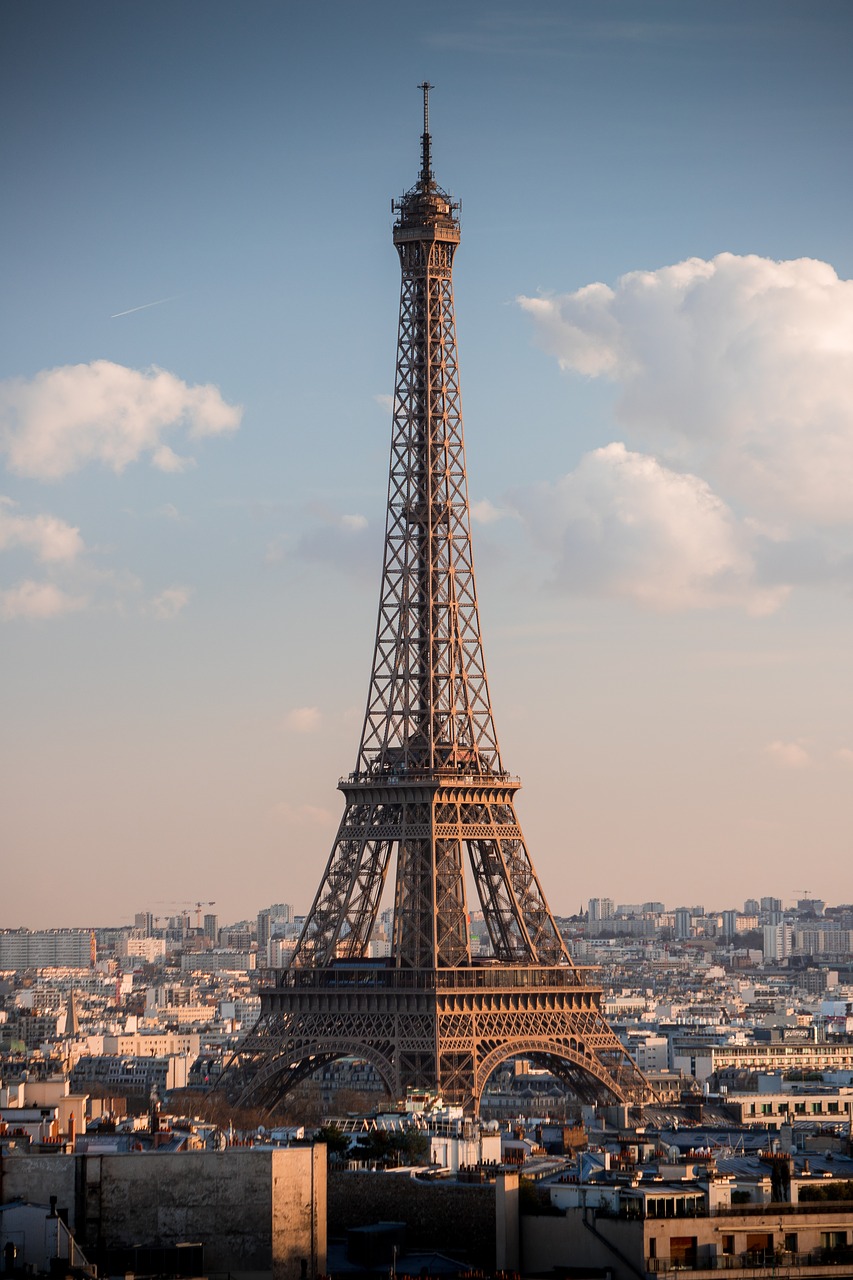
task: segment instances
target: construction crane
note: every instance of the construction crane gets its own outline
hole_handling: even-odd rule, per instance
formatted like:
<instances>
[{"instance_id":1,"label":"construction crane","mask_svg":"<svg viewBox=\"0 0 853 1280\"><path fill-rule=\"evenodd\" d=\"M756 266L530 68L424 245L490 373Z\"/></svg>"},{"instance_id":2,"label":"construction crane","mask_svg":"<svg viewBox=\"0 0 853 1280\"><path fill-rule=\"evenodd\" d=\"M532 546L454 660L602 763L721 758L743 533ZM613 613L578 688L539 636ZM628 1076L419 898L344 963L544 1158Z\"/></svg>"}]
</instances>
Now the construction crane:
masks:
<instances>
[{"instance_id":1,"label":"construction crane","mask_svg":"<svg viewBox=\"0 0 853 1280\"><path fill-rule=\"evenodd\" d=\"M183 908L195 908L197 919L197 928L200 929L202 925L201 916L202 908L207 905L215 905L215 900L205 901L199 900L194 902L189 900L178 900L172 901L160 900L156 905L163 905L168 907ZM183 909L180 914L186 917L190 916L189 910Z\"/></svg>"},{"instance_id":2,"label":"construction crane","mask_svg":"<svg viewBox=\"0 0 853 1280\"><path fill-rule=\"evenodd\" d=\"M207 902L198 901L194 904L195 906L197 917L197 928L201 929L202 925L201 916L202 908L206 905L215 905L215 899Z\"/></svg>"}]
</instances>

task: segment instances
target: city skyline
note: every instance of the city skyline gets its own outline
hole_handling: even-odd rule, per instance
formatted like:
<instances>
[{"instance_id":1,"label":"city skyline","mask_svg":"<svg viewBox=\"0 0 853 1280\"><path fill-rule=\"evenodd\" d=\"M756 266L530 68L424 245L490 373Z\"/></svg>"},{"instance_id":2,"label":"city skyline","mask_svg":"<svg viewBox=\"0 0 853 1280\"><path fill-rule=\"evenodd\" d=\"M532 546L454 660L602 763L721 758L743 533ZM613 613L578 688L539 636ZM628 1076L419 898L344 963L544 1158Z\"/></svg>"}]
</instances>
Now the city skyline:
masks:
<instances>
[{"instance_id":1,"label":"city skyline","mask_svg":"<svg viewBox=\"0 0 853 1280\"><path fill-rule=\"evenodd\" d=\"M850 484L853 467L853 292L849 238L850 173L841 160L851 96L843 37L853 22L844 4L702 5L594 6L437 6L432 32L380 2L359 17L334 2L309 13L256 2L237 21L227 4L42 6L4 9L9 199L3 218L8 280L0 386L4 827L0 927L109 923L129 881L157 887L151 897L232 901L311 900L342 810L334 783L354 766L379 583L398 283L387 202L411 185L418 161L419 79L431 82L435 176L464 205L456 280L461 382L485 651L504 762L524 783L518 810L543 887L556 911L574 910L609 879L640 902L661 882L682 902L706 900L708 884L737 881L740 902L778 885L780 897L850 901Z\"/></svg>"},{"instance_id":2,"label":"city skyline","mask_svg":"<svg viewBox=\"0 0 853 1280\"><path fill-rule=\"evenodd\" d=\"M311 899L298 903L287 902L257 906L242 917L234 916L226 902L221 911L217 902L152 901L144 908L131 910L135 903L121 902L121 910L108 920L35 926L25 919L13 925L0 925L0 932L12 933L16 931L36 933L89 932L93 930L113 930L151 933L160 936L183 929L195 934L215 923L216 931L227 931L247 926L254 927L264 916L268 931L270 920L301 926L307 916ZM603 892L576 904L557 903L553 910L559 920L589 918L599 921L643 915L669 917L686 910L698 918L709 920L729 914L740 917L775 915L810 916L816 910L818 920L831 923L831 915L853 904L825 900L811 896L791 900L763 892L759 898L736 898L701 901L650 899L628 903ZM392 914L391 907L384 907L380 917L382 928L388 928ZM478 903L469 913L470 920L483 922L484 914Z\"/></svg>"}]
</instances>

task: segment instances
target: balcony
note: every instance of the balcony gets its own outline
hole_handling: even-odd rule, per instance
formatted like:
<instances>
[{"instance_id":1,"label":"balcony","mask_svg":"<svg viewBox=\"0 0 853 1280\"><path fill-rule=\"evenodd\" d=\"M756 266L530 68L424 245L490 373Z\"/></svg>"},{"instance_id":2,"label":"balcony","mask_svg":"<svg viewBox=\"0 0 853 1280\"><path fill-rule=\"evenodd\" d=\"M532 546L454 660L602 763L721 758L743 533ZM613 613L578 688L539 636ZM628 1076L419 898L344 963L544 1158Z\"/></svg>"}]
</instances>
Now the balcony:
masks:
<instances>
[{"instance_id":1,"label":"balcony","mask_svg":"<svg viewBox=\"0 0 853 1280\"><path fill-rule=\"evenodd\" d=\"M648 1257L644 1265L649 1276L678 1271L688 1271L698 1280L700 1276L713 1274L720 1271L743 1272L751 1277L815 1275L828 1268L845 1268L838 1272L839 1277L850 1274L853 1266L853 1248L845 1247L834 1249L819 1248L805 1253L794 1253L781 1250L751 1250L735 1254L720 1254L690 1258L666 1258Z\"/></svg>"}]
</instances>

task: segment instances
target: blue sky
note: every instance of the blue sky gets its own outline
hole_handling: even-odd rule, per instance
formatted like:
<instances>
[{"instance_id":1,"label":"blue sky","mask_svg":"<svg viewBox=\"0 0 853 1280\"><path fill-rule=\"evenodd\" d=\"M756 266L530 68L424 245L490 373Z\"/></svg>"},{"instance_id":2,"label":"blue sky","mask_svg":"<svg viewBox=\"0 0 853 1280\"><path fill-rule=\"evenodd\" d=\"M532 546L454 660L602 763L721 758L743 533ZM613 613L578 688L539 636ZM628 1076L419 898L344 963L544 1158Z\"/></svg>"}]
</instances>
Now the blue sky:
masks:
<instances>
[{"instance_id":1,"label":"blue sky","mask_svg":"<svg viewBox=\"0 0 853 1280\"><path fill-rule=\"evenodd\" d=\"M852 14L848 3L436 3L424 14L389 3L6 3L0 13L3 301L0 310L0 562L4 882L0 926L116 922L151 904L213 898L224 920L285 899L305 909L321 875L341 810L334 783L354 762L369 671L379 574L399 282L389 205L417 176L421 79L430 78L434 164L440 182L462 201L463 241L456 260L456 306L479 588L494 708L506 766L525 779L518 810L553 909L571 911L590 895L734 906L756 892L851 901L851 530L846 498L853 462L850 127Z\"/></svg>"}]
</instances>

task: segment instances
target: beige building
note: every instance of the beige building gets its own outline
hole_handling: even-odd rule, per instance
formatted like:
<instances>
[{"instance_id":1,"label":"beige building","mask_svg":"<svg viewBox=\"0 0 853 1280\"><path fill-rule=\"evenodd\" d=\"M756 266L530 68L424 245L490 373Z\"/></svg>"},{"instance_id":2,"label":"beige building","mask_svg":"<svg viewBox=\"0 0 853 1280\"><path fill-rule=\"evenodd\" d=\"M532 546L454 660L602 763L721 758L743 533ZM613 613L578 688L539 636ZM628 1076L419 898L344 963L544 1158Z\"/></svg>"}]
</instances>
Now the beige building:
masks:
<instances>
[{"instance_id":1,"label":"beige building","mask_svg":"<svg viewBox=\"0 0 853 1280\"><path fill-rule=\"evenodd\" d=\"M675 1041L673 1048L673 1067L703 1082L716 1072L732 1069L752 1071L761 1074L795 1071L802 1072L824 1072L853 1071L853 1042L818 1041L808 1038L799 1043L788 1040L757 1042L746 1044L714 1045L684 1036Z\"/></svg>"},{"instance_id":2,"label":"beige building","mask_svg":"<svg viewBox=\"0 0 853 1280\"><path fill-rule=\"evenodd\" d=\"M853 1088L844 1087L836 1090L805 1090L738 1094L729 1092L726 1098L726 1109L740 1125L759 1125L763 1128L777 1128L805 1121L843 1123L853 1132Z\"/></svg>"},{"instance_id":3,"label":"beige building","mask_svg":"<svg viewBox=\"0 0 853 1280\"><path fill-rule=\"evenodd\" d=\"M326 1271L326 1148L319 1146L284 1149L231 1148L221 1152L203 1152L88 1155L14 1155L3 1161L3 1204L16 1201L48 1207L53 1196L59 1210L67 1209L69 1230L89 1261L101 1269L110 1253L129 1248L168 1248L202 1241L205 1273L271 1272L274 1280L313 1280Z\"/></svg>"},{"instance_id":4,"label":"beige building","mask_svg":"<svg viewBox=\"0 0 853 1280\"><path fill-rule=\"evenodd\" d=\"M522 1272L536 1274L562 1265L574 1268L606 1268L616 1280L630 1280L671 1271L688 1271L699 1280L725 1270L729 1276L824 1277L853 1275L853 1204L821 1206L815 1203L732 1204L733 1180L696 1181L659 1179L644 1185L579 1185L551 1188L551 1200L564 1216L523 1218L522 1223Z\"/></svg>"}]
</instances>

